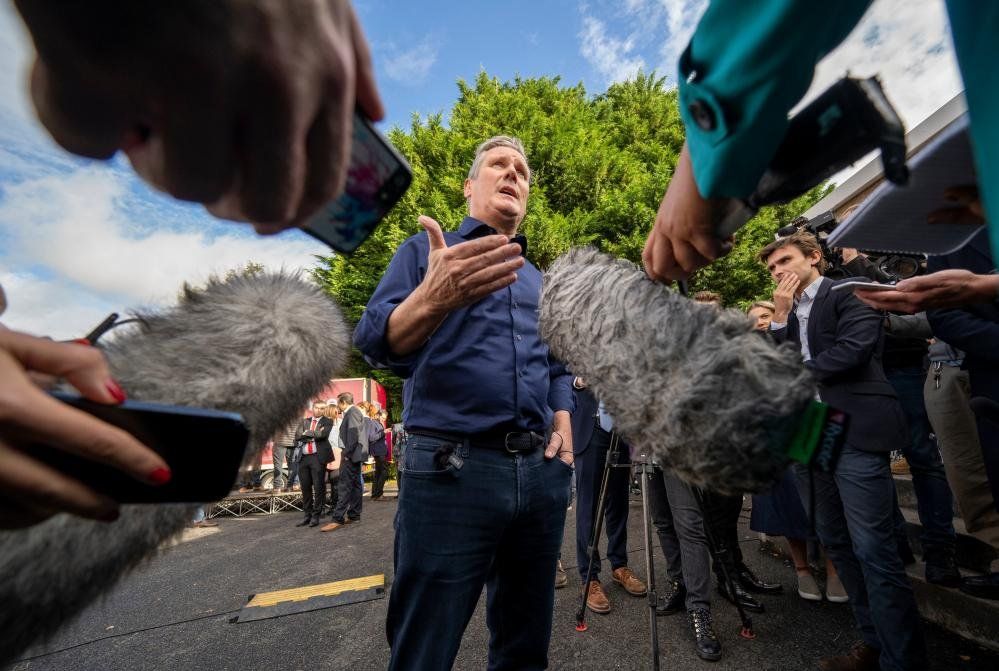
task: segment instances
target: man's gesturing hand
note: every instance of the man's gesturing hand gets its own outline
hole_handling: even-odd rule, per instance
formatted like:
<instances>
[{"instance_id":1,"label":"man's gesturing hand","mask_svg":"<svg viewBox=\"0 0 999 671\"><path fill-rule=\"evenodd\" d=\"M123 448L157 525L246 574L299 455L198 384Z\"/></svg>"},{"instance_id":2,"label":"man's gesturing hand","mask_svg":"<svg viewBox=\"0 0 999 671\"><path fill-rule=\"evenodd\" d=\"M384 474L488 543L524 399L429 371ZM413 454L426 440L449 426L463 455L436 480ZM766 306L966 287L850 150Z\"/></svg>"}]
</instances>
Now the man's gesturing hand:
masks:
<instances>
[{"instance_id":1,"label":"man's gesturing hand","mask_svg":"<svg viewBox=\"0 0 999 671\"><path fill-rule=\"evenodd\" d=\"M491 235L467 241L448 247L438 223L430 217L422 216L418 219L427 232L429 243L428 267L423 280L391 313L386 330L386 339L390 349L396 356L405 356L421 348L451 311L478 301L492 292L510 285L517 280L516 271L523 266L524 260L520 255L521 247L503 235Z\"/></svg>"},{"instance_id":2,"label":"man's gesturing hand","mask_svg":"<svg viewBox=\"0 0 999 671\"><path fill-rule=\"evenodd\" d=\"M458 308L472 304L484 297L515 282L517 278L516 272L525 262L520 254L521 248L503 235L492 235L464 242L448 247L439 224L430 217L422 216L418 219L427 232L430 248L427 273L417 291L433 313L444 315Z\"/></svg>"}]
</instances>

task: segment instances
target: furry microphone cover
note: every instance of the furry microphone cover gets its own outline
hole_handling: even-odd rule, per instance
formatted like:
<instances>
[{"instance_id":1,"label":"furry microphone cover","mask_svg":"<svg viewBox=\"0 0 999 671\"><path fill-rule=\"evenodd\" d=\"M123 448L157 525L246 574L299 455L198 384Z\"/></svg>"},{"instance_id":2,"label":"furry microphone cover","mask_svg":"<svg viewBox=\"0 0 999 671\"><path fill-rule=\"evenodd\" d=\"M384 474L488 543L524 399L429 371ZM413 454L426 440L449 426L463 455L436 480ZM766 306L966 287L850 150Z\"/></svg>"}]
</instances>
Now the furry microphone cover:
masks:
<instances>
[{"instance_id":1,"label":"furry microphone cover","mask_svg":"<svg viewBox=\"0 0 999 671\"><path fill-rule=\"evenodd\" d=\"M651 451L661 465L689 483L725 493L758 492L774 484L789 462L783 451L797 416L816 395L816 384L793 347L775 347L772 341L754 330L748 318L739 311L698 304L647 278L635 265L588 248L573 250L557 260L545 275L540 308L541 333L555 356L567 364L574 374L583 377L615 421L616 427L634 448Z\"/></svg>"},{"instance_id":2,"label":"furry microphone cover","mask_svg":"<svg viewBox=\"0 0 999 671\"><path fill-rule=\"evenodd\" d=\"M140 322L116 336L105 349L113 372L131 399L221 409L241 413L251 431L247 459L303 409L306 403L342 370L350 351L351 333L337 305L315 286L288 274L266 274L211 281L205 289L186 288L177 306L161 313L139 314ZM95 522L63 514L27 529L0 532L0 664L11 661L33 643L55 631L97 597L107 592L122 575L153 554L191 520L196 505L124 505L116 523Z\"/></svg>"}]
</instances>

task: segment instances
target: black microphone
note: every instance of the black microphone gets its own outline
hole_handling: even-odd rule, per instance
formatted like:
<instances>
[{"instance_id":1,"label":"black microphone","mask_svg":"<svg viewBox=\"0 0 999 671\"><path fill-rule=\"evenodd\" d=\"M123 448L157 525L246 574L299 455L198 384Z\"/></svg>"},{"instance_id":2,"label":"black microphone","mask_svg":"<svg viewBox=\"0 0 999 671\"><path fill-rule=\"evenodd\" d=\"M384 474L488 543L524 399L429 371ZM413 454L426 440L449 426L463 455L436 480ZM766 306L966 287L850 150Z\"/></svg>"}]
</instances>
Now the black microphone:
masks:
<instances>
[{"instance_id":1,"label":"black microphone","mask_svg":"<svg viewBox=\"0 0 999 671\"><path fill-rule=\"evenodd\" d=\"M590 249L574 249L556 261L545 275L540 306L540 331L554 355L588 383L613 418L616 427L635 450L653 455L657 462L691 484L726 493L762 491L777 481L792 459L831 471L844 439L846 416L816 401L817 382L802 364L800 353L792 345L775 346L770 339L754 330L749 319L740 311L698 304L652 280L633 264Z\"/></svg>"},{"instance_id":2,"label":"black microphone","mask_svg":"<svg viewBox=\"0 0 999 671\"><path fill-rule=\"evenodd\" d=\"M203 289L185 288L177 306L162 312L139 314L135 322L105 347L112 371L131 399L240 412L250 430L248 461L344 368L351 349L351 331L335 302L314 285L289 274L265 274L212 281ZM0 532L0 603L4 604L0 618L0 666L11 661L32 644L51 634L184 528L198 507L187 504L122 506L120 519L110 524L62 514L27 529Z\"/></svg>"}]
</instances>

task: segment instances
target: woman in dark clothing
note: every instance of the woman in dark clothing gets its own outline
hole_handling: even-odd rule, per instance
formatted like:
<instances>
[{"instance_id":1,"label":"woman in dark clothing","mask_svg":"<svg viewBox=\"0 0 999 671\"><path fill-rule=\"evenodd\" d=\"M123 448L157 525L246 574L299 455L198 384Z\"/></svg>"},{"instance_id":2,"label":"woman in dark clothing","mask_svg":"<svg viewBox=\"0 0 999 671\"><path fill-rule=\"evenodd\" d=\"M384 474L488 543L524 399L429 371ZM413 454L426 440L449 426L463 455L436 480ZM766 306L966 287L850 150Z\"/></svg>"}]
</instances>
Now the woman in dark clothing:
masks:
<instances>
[{"instance_id":1,"label":"woman in dark clothing","mask_svg":"<svg viewBox=\"0 0 999 671\"><path fill-rule=\"evenodd\" d=\"M367 420L368 436L368 454L375 459L375 468L372 487L371 501L380 501L383 495L385 481L387 477L387 459L388 451L385 433L385 427L379 417L380 413L377 407L367 402L363 408L368 416Z\"/></svg>"},{"instance_id":2,"label":"woman in dark clothing","mask_svg":"<svg viewBox=\"0 0 999 671\"><path fill-rule=\"evenodd\" d=\"M752 496L752 508L749 527L753 531L776 537L781 536L786 537L797 575L799 597L808 600L821 601L823 596L812 574L807 559L807 539L814 539L798 490L794 473L789 468L780 480L768 494ZM752 320L756 329L765 333L768 329L775 310L774 304L769 301L757 301L751 305L747 313ZM827 578L826 597L830 602L841 603L849 600L831 561L826 558Z\"/></svg>"}]
</instances>

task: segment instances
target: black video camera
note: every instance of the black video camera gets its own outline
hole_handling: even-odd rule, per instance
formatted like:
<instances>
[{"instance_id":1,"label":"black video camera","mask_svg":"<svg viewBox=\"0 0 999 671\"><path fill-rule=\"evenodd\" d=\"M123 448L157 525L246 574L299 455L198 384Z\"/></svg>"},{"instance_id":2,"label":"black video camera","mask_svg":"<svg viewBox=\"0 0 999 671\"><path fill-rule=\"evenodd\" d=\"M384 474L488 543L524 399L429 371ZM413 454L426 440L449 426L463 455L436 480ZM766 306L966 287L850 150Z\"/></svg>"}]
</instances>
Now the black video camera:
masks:
<instances>
[{"instance_id":1,"label":"black video camera","mask_svg":"<svg viewBox=\"0 0 999 671\"><path fill-rule=\"evenodd\" d=\"M826 239L839 222L832 212L827 212L810 219L798 217L789 224L777 230L775 238L784 238L800 230L810 232L817 238L828 267L824 275L830 279L837 280L849 277L866 277L879 283L892 283L921 274L925 269L925 258L921 256L901 254L863 253L848 262L844 262L841 250L829 246Z\"/></svg>"}]
</instances>

